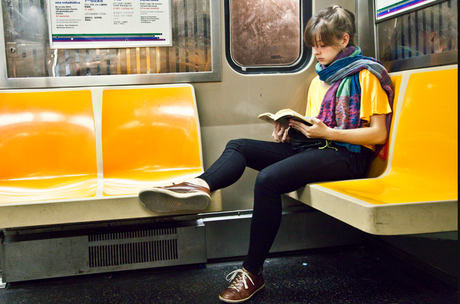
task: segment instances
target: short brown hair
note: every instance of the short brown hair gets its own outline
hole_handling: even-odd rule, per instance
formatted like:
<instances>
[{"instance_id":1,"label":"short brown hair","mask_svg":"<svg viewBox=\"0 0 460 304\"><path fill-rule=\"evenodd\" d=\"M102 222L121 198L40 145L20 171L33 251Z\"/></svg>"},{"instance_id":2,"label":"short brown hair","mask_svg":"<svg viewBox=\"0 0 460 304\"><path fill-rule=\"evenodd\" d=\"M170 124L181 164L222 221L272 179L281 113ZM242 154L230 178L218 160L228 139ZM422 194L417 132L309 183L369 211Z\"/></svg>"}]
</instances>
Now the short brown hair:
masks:
<instances>
[{"instance_id":1,"label":"short brown hair","mask_svg":"<svg viewBox=\"0 0 460 304\"><path fill-rule=\"evenodd\" d=\"M304 40L307 45L312 47L317 45L317 37L320 37L322 41L325 45L337 45L337 41L341 39L345 33L349 35L350 38L347 46L354 46L354 37L356 29L355 24L355 17L352 12L337 5L333 5L317 13L309 20L304 33Z\"/></svg>"}]
</instances>

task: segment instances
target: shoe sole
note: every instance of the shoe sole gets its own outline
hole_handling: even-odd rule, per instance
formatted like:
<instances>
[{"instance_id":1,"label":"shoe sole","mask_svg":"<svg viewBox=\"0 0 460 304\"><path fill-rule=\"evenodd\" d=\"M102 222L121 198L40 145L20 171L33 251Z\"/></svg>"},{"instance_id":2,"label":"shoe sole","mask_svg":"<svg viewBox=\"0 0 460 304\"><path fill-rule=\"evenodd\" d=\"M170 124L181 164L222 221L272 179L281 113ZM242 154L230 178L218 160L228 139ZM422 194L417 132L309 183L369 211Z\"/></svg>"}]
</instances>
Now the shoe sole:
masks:
<instances>
[{"instance_id":1,"label":"shoe sole","mask_svg":"<svg viewBox=\"0 0 460 304\"><path fill-rule=\"evenodd\" d=\"M166 212L185 211L194 211L206 209L211 204L211 197L205 193L179 193L172 191L158 188L143 190L139 193L139 199L144 206L153 211L162 213Z\"/></svg>"},{"instance_id":2,"label":"shoe sole","mask_svg":"<svg viewBox=\"0 0 460 304\"><path fill-rule=\"evenodd\" d=\"M265 286L265 282L262 286L255 291L248 297L244 299L237 300L233 300L222 298L219 294L219 299L224 302L229 303L240 303L244 302L248 300L258 292L264 288Z\"/></svg>"}]
</instances>

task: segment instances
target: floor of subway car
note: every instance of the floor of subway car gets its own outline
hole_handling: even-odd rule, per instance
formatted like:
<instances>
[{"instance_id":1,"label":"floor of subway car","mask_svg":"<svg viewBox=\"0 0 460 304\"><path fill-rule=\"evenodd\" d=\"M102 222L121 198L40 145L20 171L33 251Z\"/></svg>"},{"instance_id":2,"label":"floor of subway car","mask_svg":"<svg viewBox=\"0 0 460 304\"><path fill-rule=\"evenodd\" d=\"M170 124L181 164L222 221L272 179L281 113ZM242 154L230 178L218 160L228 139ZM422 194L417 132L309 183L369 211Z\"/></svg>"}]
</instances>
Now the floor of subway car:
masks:
<instances>
[{"instance_id":1,"label":"floor of subway car","mask_svg":"<svg viewBox=\"0 0 460 304\"><path fill-rule=\"evenodd\" d=\"M442 304L457 303L458 297L458 289L437 279L418 269L369 245L356 246L304 251L282 256L272 256L266 261L264 272L266 287L246 303L418 303L438 303ZM7 284L6 288L0 290L0 303L16 304L23 303L157 303L221 303L217 295L229 285L224 276L241 266L241 260L210 262L205 265L190 265L129 271L12 283Z\"/></svg>"}]
</instances>

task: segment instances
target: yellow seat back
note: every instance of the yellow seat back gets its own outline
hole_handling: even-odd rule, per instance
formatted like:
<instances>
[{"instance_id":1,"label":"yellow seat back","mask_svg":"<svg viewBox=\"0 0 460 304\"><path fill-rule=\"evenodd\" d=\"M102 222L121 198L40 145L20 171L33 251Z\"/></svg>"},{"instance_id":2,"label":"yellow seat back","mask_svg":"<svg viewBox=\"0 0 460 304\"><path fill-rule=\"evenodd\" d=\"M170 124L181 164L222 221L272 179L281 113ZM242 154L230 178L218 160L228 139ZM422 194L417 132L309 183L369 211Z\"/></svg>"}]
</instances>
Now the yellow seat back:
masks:
<instances>
[{"instance_id":1,"label":"yellow seat back","mask_svg":"<svg viewBox=\"0 0 460 304\"><path fill-rule=\"evenodd\" d=\"M60 199L95 195L97 183L95 179L97 174L95 128L94 123L91 92L87 90L81 91L70 91L4 92L0 94L0 203L35 200ZM76 182L85 187L74 187Z\"/></svg>"},{"instance_id":2,"label":"yellow seat back","mask_svg":"<svg viewBox=\"0 0 460 304\"><path fill-rule=\"evenodd\" d=\"M193 88L189 85L173 87L161 87L137 89L113 89L103 91L102 130L102 139L104 186L104 195L111 195L134 194L147 185L153 185L158 182L164 183L180 179L185 176L195 176L202 172L201 147L198 118L195 105Z\"/></svg>"},{"instance_id":3,"label":"yellow seat back","mask_svg":"<svg viewBox=\"0 0 460 304\"><path fill-rule=\"evenodd\" d=\"M458 122L458 69L450 69L420 73L414 73L410 76L397 129L392 165L392 169L396 171L403 171L419 179L429 180L433 183L439 183L440 191L457 189L458 169L458 132L457 128Z\"/></svg>"}]
</instances>

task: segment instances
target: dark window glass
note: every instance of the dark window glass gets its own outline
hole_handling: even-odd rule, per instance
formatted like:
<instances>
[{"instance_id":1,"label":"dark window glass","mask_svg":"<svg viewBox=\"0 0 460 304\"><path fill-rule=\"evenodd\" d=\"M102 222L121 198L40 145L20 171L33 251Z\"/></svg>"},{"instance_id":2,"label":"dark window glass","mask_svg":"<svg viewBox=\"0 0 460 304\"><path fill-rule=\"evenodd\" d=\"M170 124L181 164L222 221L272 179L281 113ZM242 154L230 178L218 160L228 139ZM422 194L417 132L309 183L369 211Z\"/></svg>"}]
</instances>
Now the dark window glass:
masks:
<instances>
[{"instance_id":1,"label":"dark window glass","mask_svg":"<svg viewBox=\"0 0 460 304\"><path fill-rule=\"evenodd\" d=\"M298 70L309 58L311 53L309 48L304 47L303 36L304 23L311 15L311 1L291 0L226 0L226 25L227 59L234 69L242 73L249 72L264 73L290 71Z\"/></svg>"},{"instance_id":2,"label":"dark window glass","mask_svg":"<svg viewBox=\"0 0 460 304\"><path fill-rule=\"evenodd\" d=\"M447 1L416 11L383 22L378 24L379 59L384 62L403 60L421 56L434 54L458 50L457 40L458 35L457 20L458 16L457 7L457 0Z\"/></svg>"}]
</instances>

